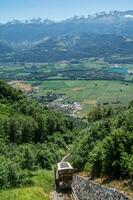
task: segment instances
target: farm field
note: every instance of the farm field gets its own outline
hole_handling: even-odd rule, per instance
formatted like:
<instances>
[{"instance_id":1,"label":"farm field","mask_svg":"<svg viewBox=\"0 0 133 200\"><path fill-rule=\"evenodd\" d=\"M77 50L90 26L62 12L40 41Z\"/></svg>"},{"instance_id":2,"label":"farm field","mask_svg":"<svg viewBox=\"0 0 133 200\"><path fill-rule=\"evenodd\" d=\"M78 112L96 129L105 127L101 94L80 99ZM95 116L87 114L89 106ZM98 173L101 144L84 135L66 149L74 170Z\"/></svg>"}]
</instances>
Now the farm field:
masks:
<instances>
[{"instance_id":1,"label":"farm field","mask_svg":"<svg viewBox=\"0 0 133 200\"><path fill-rule=\"evenodd\" d=\"M78 102L82 105L82 110L80 112L81 115L86 115L89 110L95 106L99 104L105 104L107 103L115 105L116 104L120 106L123 105L127 105L132 99L133 101L133 92L132 94L133 88L133 84L131 83L124 83L120 81L103 81L99 80L95 81L89 81L84 80L82 81L76 80L78 81L72 81L59 80L55 81L47 81L41 82L38 86L38 90L36 94L38 96L44 95L49 92L51 92L61 94L65 96L64 100L62 101L66 103L69 102ZM30 82L30 84L34 84L34 82Z\"/></svg>"},{"instance_id":2,"label":"farm field","mask_svg":"<svg viewBox=\"0 0 133 200\"><path fill-rule=\"evenodd\" d=\"M65 61L49 63L34 63L12 64L0 64L0 79L3 79L9 81L13 80L30 81L35 80L33 81L54 80L86 80L126 80L126 79L131 81L133 80L132 69L132 65L113 65L106 62L100 60L90 59L82 59L78 61Z\"/></svg>"},{"instance_id":3,"label":"farm field","mask_svg":"<svg viewBox=\"0 0 133 200\"><path fill-rule=\"evenodd\" d=\"M6 64L0 65L0 79L6 80L9 84L38 99L39 102L48 104L54 109L60 110L68 114L73 115L73 111L77 116L85 116L91 108L99 104L109 105L110 104L113 106L120 106L127 105L129 101L133 100L133 74L132 72L133 66L130 64L113 65L99 59L90 58L92 59L86 59L67 61L63 61L50 63L34 63L12 64ZM57 105L51 106L51 103L57 103ZM63 110L59 109L63 107Z\"/></svg>"}]
</instances>

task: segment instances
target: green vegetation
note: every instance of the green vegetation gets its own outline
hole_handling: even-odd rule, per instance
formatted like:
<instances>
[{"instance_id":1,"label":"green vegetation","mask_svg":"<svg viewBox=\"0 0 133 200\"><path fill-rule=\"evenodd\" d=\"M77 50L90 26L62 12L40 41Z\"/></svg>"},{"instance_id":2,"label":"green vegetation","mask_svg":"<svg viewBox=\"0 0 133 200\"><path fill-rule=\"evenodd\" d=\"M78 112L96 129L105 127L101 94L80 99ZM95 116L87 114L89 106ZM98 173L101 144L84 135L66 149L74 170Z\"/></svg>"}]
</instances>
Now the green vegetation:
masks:
<instances>
[{"instance_id":1,"label":"green vegetation","mask_svg":"<svg viewBox=\"0 0 133 200\"><path fill-rule=\"evenodd\" d=\"M45 194L41 188L37 187L30 187L28 188L18 189L8 190L1 192L0 193L0 200L18 200L16 199L23 200L49 200L49 199L48 195Z\"/></svg>"},{"instance_id":2,"label":"green vegetation","mask_svg":"<svg viewBox=\"0 0 133 200\"><path fill-rule=\"evenodd\" d=\"M0 69L0 75L1 79L9 80L16 80L33 81L37 81L35 82L42 81L51 79L56 80L123 80L130 79L126 76L129 76L131 80L132 82L133 78L132 72L130 75L131 69L131 65L123 64L120 65L110 64L109 63L97 58L85 58L87 59L82 59L78 60L78 61L74 59L70 61L51 62L47 63L33 63L11 64L1 64Z\"/></svg>"},{"instance_id":3,"label":"green vegetation","mask_svg":"<svg viewBox=\"0 0 133 200\"><path fill-rule=\"evenodd\" d=\"M15 20L6 24L1 24L0 35L0 79L4 80L14 87L14 89L3 81L0 81L0 200L49 200L49 194L54 188L53 166L68 150L72 152L72 161L74 166L80 171L86 171L93 178L101 179L106 177L107 180L112 179L117 182L119 179L126 180L126 185L128 189L133 181L133 100L133 59L132 20L127 18L124 22L124 16L133 14L133 11L123 12L116 12L96 14L95 17L80 18L75 17L70 20L56 23L49 20L41 21L41 19L34 19L25 23ZM65 115L60 111L64 111ZM20 91L21 89L25 94Z\"/></svg>"},{"instance_id":4,"label":"green vegetation","mask_svg":"<svg viewBox=\"0 0 133 200\"><path fill-rule=\"evenodd\" d=\"M89 128L88 128L81 132L81 136L75 144L73 154L73 160L74 166L80 170L84 170L90 173L93 178L96 177L108 176L112 179L123 178L133 180L133 120L132 122L133 116L133 102L131 102L128 107L119 109L113 109L110 107L105 108L101 107L97 107L95 110L91 111L88 115L88 120L90 124Z\"/></svg>"},{"instance_id":5,"label":"green vegetation","mask_svg":"<svg viewBox=\"0 0 133 200\"><path fill-rule=\"evenodd\" d=\"M133 93L132 95L133 88L133 84L131 83L126 84L122 82L112 81L77 81L65 81L61 80L63 81L48 81L42 82L42 84L38 86L37 96L42 96L50 92L65 95L65 97L63 100L64 103L71 102L79 102L83 108L80 112L81 117L82 116L86 116L89 110L90 110L94 107L99 104L104 104L108 105L109 104L116 107L116 106L120 106L127 105L133 98Z\"/></svg>"},{"instance_id":6,"label":"green vegetation","mask_svg":"<svg viewBox=\"0 0 133 200\"><path fill-rule=\"evenodd\" d=\"M84 59L67 61L43 63L41 64L26 63L18 64L1 65L0 70L0 77L8 82L13 86L22 90L38 100L42 104L46 105L57 100L62 99L61 104L72 104L76 102L80 103L82 109L78 111L78 113L75 112L76 115L81 116L86 116L89 110L99 104L112 105L113 107L127 105L133 98L132 91L133 87L132 83L133 79L132 70L132 65L128 64L115 65L115 64L112 65L102 60L102 59L91 58L89 59Z\"/></svg>"},{"instance_id":7,"label":"green vegetation","mask_svg":"<svg viewBox=\"0 0 133 200\"><path fill-rule=\"evenodd\" d=\"M1 191L0 194L0 200L17 200L15 199L24 200L49 200L49 194L53 189L54 181L53 172L51 171L46 170L36 171L32 179L34 184L34 186L30 187L24 187L15 189L5 190Z\"/></svg>"},{"instance_id":8,"label":"green vegetation","mask_svg":"<svg viewBox=\"0 0 133 200\"><path fill-rule=\"evenodd\" d=\"M128 106L127 104L132 98L132 83L128 82L97 80L98 81L76 80L57 80L51 81L39 82L37 92L34 97L44 95L51 92L61 94L63 103L79 101L84 107L83 112L90 112L87 116L89 123L85 125L81 122L65 116L61 112L56 112L28 97L18 90L14 89L3 81L0 81L0 190L0 200L7 199L15 200L15 198L22 200L24 199L35 200L40 198L45 200L49 199L49 194L53 189L54 184L53 177L52 167L63 155L67 151L69 146L72 151L72 160L75 167L79 170L84 170L91 175L92 178L105 176L114 179L118 178L129 179L130 183L133 179L133 121L133 101ZM36 81L29 81L33 85L37 83Z\"/></svg>"},{"instance_id":9,"label":"green vegetation","mask_svg":"<svg viewBox=\"0 0 133 200\"><path fill-rule=\"evenodd\" d=\"M48 194L52 191L54 190L54 171L45 170L41 170L36 172L38 173L34 175L36 176L33 176L32 181L33 179L34 185L41 187L42 189L43 187L43 191Z\"/></svg>"},{"instance_id":10,"label":"green vegetation","mask_svg":"<svg viewBox=\"0 0 133 200\"><path fill-rule=\"evenodd\" d=\"M53 165L61 158L63 153L67 146L67 145L71 144L75 136L73 129L73 122L62 114L53 111L24 96L21 92L14 89L3 81L0 81L0 143L0 189L12 188L17 187L31 186L35 183L39 184L37 178L31 178L34 176L34 172L39 169L46 169L51 170ZM43 184L42 180L44 176L48 182L52 180L52 179L48 173L48 179L44 173L38 175L40 181L41 187ZM51 186L51 184L48 184L47 188L43 190L47 192Z\"/></svg>"}]
</instances>

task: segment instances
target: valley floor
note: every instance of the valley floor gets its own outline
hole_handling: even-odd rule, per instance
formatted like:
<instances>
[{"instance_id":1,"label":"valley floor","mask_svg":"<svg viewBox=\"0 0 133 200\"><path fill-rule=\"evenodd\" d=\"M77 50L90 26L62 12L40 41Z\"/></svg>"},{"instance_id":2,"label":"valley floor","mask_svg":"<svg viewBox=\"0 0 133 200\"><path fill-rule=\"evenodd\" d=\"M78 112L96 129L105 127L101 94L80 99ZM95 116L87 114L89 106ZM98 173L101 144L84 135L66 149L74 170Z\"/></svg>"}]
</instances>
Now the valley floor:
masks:
<instances>
[{"instance_id":1,"label":"valley floor","mask_svg":"<svg viewBox=\"0 0 133 200\"><path fill-rule=\"evenodd\" d=\"M58 107L62 109L63 105L67 107L68 105L68 112L70 106L69 104L73 105L73 103L79 103L80 107L80 110L79 107L75 109L75 114L78 116L86 116L89 111L97 105L99 104L104 105L119 106L127 105L133 98L133 83L125 83L120 81L98 80L84 80L80 81L78 80L74 81L58 80L56 81L42 81L39 86L38 84L38 89L36 95L34 95L38 98L40 96L43 102L43 96L45 100L46 98L46 94L52 93L53 95L56 94L60 94L58 98L54 100L55 106L56 108L59 103L61 104ZM34 84L33 82L29 82L30 84ZM62 97L60 96L62 93ZM57 100L60 99L60 101Z\"/></svg>"}]
</instances>

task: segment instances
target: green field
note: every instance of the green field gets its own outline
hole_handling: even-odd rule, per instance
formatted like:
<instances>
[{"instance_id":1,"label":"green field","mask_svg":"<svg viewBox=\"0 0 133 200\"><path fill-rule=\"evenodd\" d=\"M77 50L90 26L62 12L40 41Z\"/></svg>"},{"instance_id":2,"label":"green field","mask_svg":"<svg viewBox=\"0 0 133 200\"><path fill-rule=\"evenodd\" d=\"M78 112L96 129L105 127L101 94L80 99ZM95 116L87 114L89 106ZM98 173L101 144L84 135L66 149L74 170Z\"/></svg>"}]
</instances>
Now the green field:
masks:
<instances>
[{"instance_id":1,"label":"green field","mask_svg":"<svg viewBox=\"0 0 133 200\"><path fill-rule=\"evenodd\" d=\"M80 102L83 107L83 109L81 112L82 114L86 114L90 109L100 103L100 104L107 103L111 104L118 101L120 102L120 105L127 105L132 99L133 101L133 84L131 83L126 84L122 82L118 81L103 81L99 80L95 81L84 81L86 80L80 81L63 81L57 80L59 81L45 81L41 83L38 87L38 89L37 96L45 94L52 91L52 92L56 93L65 94L66 96L67 97L63 100L66 102L70 101L71 102Z\"/></svg>"},{"instance_id":2,"label":"green field","mask_svg":"<svg viewBox=\"0 0 133 200\"><path fill-rule=\"evenodd\" d=\"M0 64L0 79L3 79L8 81L13 80L36 81L54 79L65 80L63 79L72 80L83 80L115 80L133 80L132 69L133 69L133 65L125 64L118 65L112 64L110 64L104 61L103 60L90 58L91 59L82 59L74 62L72 61L64 61L48 63L35 63L13 64Z\"/></svg>"},{"instance_id":3,"label":"green field","mask_svg":"<svg viewBox=\"0 0 133 200\"><path fill-rule=\"evenodd\" d=\"M16 80L24 81L24 82L32 85L35 90L36 94L32 94L38 97L42 96L50 92L56 93L59 97L63 96L63 103L67 103L80 102L82 109L78 115L87 115L88 111L98 104L111 104L111 106L118 106L127 105L129 101L133 100L133 93L132 95L133 87L133 73L132 75L133 65L128 64L114 65L107 63L100 59L83 59L74 62L70 61L63 61L51 63L44 63L40 64L36 63L26 63L22 65L18 64L2 65L0 67L0 79L6 80L8 82ZM129 83L125 82L128 81Z\"/></svg>"},{"instance_id":4,"label":"green field","mask_svg":"<svg viewBox=\"0 0 133 200\"><path fill-rule=\"evenodd\" d=\"M54 190L54 184L53 171L41 170L39 171L38 171L32 179L34 183L34 185L33 187L29 187L13 189L0 191L0 200L49 200L50 198L50 192Z\"/></svg>"}]
</instances>

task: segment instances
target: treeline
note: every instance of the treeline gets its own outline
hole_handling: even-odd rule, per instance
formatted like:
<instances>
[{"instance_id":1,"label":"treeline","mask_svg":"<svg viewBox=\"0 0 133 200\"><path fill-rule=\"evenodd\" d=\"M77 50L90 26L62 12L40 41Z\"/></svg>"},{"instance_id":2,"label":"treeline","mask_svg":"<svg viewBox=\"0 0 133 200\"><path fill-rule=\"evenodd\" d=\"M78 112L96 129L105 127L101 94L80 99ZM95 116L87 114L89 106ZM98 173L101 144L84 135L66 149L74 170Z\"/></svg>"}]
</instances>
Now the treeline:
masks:
<instances>
[{"instance_id":1,"label":"treeline","mask_svg":"<svg viewBox=\"0 0 133 200\"><path fill-rule=\"evenodd\" d=\"M32 184L30 177L31 177L33 171L40 168L51 169L52 165L61 157L63 152L68 144L71 144L74 138L73 123L71 119L65 118L63 114L55 112L39 104L35 101L26 97L21 92L14 89L3 81L0 81L0 188L6 188L28 184Z\"/></svg>"},{"instance_id":2,"label":"treeline","mask_svg":"<svg viewBox=\"0 0 133 200\"><path fill-rule=\"evenodd\" d=\"M86 129L80 133L80 137L74 146L73 156L73 160L74 166L80 170L84 170L90 174L93 178L106 176L104 177L119 178L128 178L133 180L133 102L131 102L127 108L114 109L110 107L106 108L102 107L98 107L92 111L88 115L88 119L90 126Z\"/></svg>"}]
</instances>

